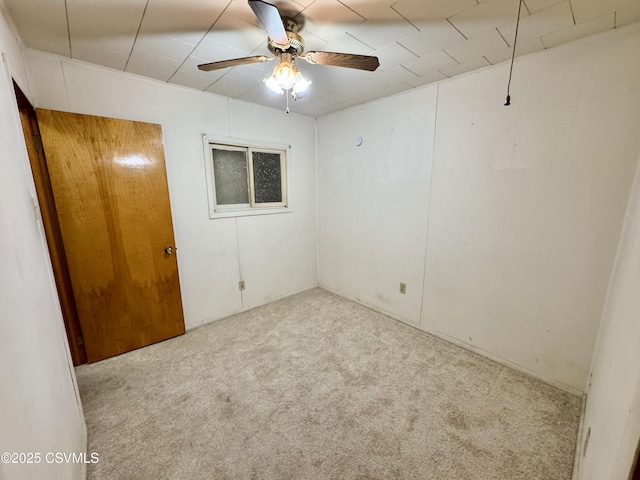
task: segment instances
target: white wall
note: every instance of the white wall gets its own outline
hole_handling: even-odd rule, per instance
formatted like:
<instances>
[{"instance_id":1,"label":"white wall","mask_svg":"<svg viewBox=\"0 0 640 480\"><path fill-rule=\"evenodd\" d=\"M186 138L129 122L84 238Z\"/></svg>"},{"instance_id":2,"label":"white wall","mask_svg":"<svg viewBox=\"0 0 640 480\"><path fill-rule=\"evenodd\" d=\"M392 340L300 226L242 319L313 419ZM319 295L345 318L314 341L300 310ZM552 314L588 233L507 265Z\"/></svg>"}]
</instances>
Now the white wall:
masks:
<instances>
[{"instance_id":1,"label":"white wall","mask_svg":"<svg viewBox=\"0 0 640 480\"><path fill-rule=\"evenodd\" d=\"M410 94L346 110L337 114L321 117L318 122L319 236L320 280L321 285L386 312L414 322L419 320L427 224L427 208L429 200L437 87L429 87ZM407 283L407 294L401 296L399 292L399 282ZM362 146L356 146L355 138L362 136Z\"/></svg>"},{"instance_id":2,"label":"white wall","mask_svg":"<svg viewBox=\"0 0 640 480\"><path fill-rule=\"evenodd\" d=\"M48 452L86 452L86 431L79 401L76 396L75 379L66 341L62 318L41 223L34 210L32 202L35 193L12 85L3 64L0 74L0 187L0 386L0 452L38 452L43 455ZM24 465L0 464L0 477L9 480L64 478L69 479L83 479L83 464L47 464L43 458L40 464ZM29 91L19 45L4 17L0 13L0 51L7 55L8 70L25 92Z\"/></svg>"},{"instance_id":3,"label":"white wall","mask_svg":"<svg viewBox=\"0 0 640 480\"><path fill-rule=\"evenodd\" d=\"M607 302L593 362L591 384L588 393L584 420L582 448L588 431L590 435L586 453L580 462L578 479L583 480L627 480L634 458L640 435L640 350L637 345L640 338L640 168L638 168L633 192L621 240L614 273L608 295Z\"/></svg>"},{"instance_id":4,"label":"white wall","mask_svg":"<svg viewBox=\"0 0 640 480\"><path fill-rule=\"evenodd\" d=\"M640 144L640 89L639 24L527 57L515 62L511 107L503 107L509 65L497 66L432 86L318 118L319 276L321 285L575 392L585 392L592 353ZM356 134L365 138L362 148L353 146ZM399 282L407 282L407 295L398 294Z\"/></svg>"},{"instance_id":5,"label":"white wall","mask_svg":"<svg viewBox=\"0 0 640 480\"><path fill-rule=\"evenodd\" d=\"M163 127L169 187L173 216L186 327L190 328L276 299L317 285L315 142L315 121L311 118L233 100L34 51L26 51L24 55L37 107L95 115L158 123ZM288 158L292 174L290 196L293 213L233 218L209 219L204 154L201 136L203 134L289 145ZM238 288L239 279L245 280L246 290L241 293Z\"/></svg>"}]
</instances>

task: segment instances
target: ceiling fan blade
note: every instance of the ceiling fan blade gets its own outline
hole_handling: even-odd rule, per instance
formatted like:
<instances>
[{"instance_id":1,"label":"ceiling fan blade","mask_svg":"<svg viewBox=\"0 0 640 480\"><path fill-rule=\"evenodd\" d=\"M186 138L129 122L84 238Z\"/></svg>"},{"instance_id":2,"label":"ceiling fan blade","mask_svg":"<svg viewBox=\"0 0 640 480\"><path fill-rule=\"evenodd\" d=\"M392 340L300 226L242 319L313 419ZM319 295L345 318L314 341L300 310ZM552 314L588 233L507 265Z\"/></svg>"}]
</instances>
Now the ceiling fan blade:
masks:
<instances>
[{"instance_id":1,"label":"ceiling fan blade","mask_svg":"<svg viewBox=\"0 0 640 480\"><path fill-rule=\"evenodd\" d=\"M362 55L328 52L309 51L303 56L308 62L314 64L327 65L350 68L371 71L375 71L379 65L378 57Z\"/></svg>"},{"instance_id":2,"label":"ceiling fan blade","mask_svg":"<svg viewBox=\"0 0 640 480\"><path fill-rule=\"evenodd\" d=\"M247 57L227 60L203 64L198 65L198 69L204 71L211 71L220 69L225 68L256 63L260 63L265 62L271 60L276 57L258 56L251 57Z\"/></svg>"},{"instance_id":3,"label":"ceiling fan blade","mask_svg":"<svg viewBox=\"0 0 640 480\"><path fill-rule=\"evenodd\" d=\"M286 49L289 45L289 41L278 8L274 5L270 4L261 0L248 0L249 5L272 41Z\"/></svg>"}]
</instances>

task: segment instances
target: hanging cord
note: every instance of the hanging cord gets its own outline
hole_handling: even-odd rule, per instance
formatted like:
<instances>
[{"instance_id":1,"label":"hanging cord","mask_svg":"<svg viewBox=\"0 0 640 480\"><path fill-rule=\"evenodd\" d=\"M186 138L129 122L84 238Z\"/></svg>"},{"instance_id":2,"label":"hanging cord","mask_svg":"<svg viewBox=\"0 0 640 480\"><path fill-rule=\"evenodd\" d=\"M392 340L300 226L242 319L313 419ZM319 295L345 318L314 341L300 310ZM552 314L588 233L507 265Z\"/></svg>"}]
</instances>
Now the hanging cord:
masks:
<instances>
[{"instance_id":1,"label":"hanging cord","mask_svg":"<svg viewBox=\"0 0 640 480\"><path fill-rule=\"evenodd\" d=\"M523 0L520 0L519 3L518 13L516 25L514 41L513 46L512 56L510 68L509 79L507 89L507 94L505 106L509 106L511 104L510 89L511 82L514 62L517 42L519 25L520 20L521 10Z\"/></svg>"}]
</instances>

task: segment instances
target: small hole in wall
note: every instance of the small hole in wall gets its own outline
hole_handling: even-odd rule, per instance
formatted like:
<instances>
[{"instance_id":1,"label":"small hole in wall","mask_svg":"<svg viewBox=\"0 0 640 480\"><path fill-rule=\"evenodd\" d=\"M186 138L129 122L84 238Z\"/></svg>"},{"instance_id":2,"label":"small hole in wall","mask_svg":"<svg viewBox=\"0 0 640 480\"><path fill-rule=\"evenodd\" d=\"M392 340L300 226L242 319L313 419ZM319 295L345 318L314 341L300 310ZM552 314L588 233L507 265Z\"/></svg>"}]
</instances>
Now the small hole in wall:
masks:
<instances>
[{"instance_id":1,"label":"small hole in wall","mask_svg":"<svg viewBox=\"0 0 640 480\"><path fill-rule=\"evenodd\" d=\"M591 431L591 427L589 427L586 433L584 442L583 447L583 458L586 454L586 452L588 447L590 436Z\"/></svg>"}]
</instances>

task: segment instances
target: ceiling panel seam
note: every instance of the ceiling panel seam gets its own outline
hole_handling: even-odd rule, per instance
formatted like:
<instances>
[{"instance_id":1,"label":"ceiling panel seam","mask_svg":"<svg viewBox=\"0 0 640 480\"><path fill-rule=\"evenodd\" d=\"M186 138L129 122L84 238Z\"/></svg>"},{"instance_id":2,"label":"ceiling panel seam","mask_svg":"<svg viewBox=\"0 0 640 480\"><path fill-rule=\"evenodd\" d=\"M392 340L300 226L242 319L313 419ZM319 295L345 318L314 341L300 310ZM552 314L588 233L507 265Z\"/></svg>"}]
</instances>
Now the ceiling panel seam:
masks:
<instances>
[{"instance_id":1,"label":"ceiling panel seam","mask_svg":"<svg viewBox=\"0 0 640 480\"><path fill-rule=\"evenodd\" d=\"M69 54L70 58L73 58L73 54L71 40L70 24L69 19L67 0L64 0L65 9L65 13L67 28L67 32L69 47Z\"/></svg>"},{"instance_id":2,"label":"ceiling panel seam","mask_svg":"<svg viewBox=\"0 0 640 480\"><path fill-rule=\"evenodd\" d=\"M572 17L573 23L575 26L576 24L576 22L575 15L573 7L572 0L569 0L569 5Z\"/></svg>"},{"instance_id":3,"label":"ceiling panel seam","mask_svg":"<svg viewBox=\"0 0 640 480\"><path fill-rule=\"evenodd\" d=\"M507 46L507 47L511 47L511 45L509 43L500 31L498 27L495 28L498 33Z\"/></svg>"},{"instance_id":4,"label":"ceiling panel seam","mask_svg":"<svg viewBox=\"0 0 640 480\"><path fill-rule=\"evenodd\" d=\"M122 71L126 71L127 68L135 47L145 16L147 8L149 4L149 0L147 0L140 21L131 49L124 67Z\"/></svg>"},{"instance_id":5,"label":"ceiling panel seam","mask_svg":"<svg viewBox=\"0 0 640 480\"><path fill-rule=\"evenodd\" d=\"M390 8L392 10L399 16L412 26L418 31L421 31L420 28L413 23L403 15L397 10L394 7L395 3L394 5L391 5Z\"/></svg>"},{"instance_id":6,"label":"ceiling panel seam","mask_svg":"<svg viewBox=\"0 0 640 480\"><path fill-rule=\"evenodd\" d=\"M339 0L338 1L338 2L354 13L359 16L365 21L369 20L368 19L353 9L348 5Z\"/></svg>"},{"instance_id":7,"label":"ceiling panel seam","mask_svg":"<svg viewBox=\"0 0 640 480\"><path fill-rule=\"evenodd\" d=\"M451 21L450 18L447 18L446 21L466 40L468 40L468 37L461 32Z\"/></svg>"},{"instance_id":8,"label":"ceiling panel seam","mask_svg":"<svg viewBox=\"0 0 640 480\"><path fill-rule=\"evenodd\" d=\"M227 10L233 2L233 0L230 0L229 2L218 16L211 25L207 31L193 48L192 50L169 78L168 77L167 83L171 81L171 80L182 67L191 56L197 48L207 36L222 16ZM219 79L216 79L208 88Z\"/></svg>"}]
</instances>

